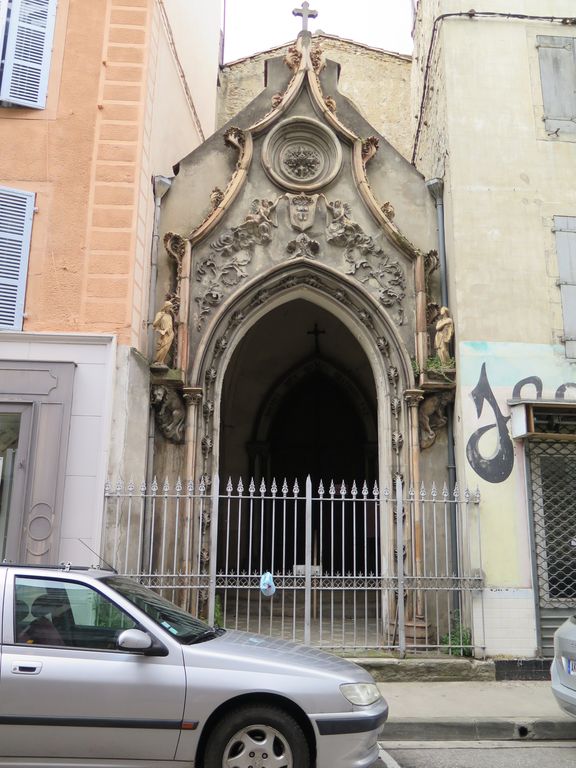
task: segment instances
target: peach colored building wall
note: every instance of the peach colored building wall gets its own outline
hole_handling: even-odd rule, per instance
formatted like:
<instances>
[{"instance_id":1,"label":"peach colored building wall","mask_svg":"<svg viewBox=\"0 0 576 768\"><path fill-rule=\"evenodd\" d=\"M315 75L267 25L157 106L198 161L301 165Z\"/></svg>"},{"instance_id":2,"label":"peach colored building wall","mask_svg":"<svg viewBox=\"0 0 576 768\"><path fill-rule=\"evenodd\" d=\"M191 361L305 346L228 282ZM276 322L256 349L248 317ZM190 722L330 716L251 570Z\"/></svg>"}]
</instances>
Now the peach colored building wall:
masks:
<instances>
[{"instance_id":1,"label":"peach colored building wall","mask_svg":"<svg viewBox=\"0 0 576 768\"><path fill-rule=\"evenodd\" d=\"M62 428L68 440L69 451L54 430L42 432L41 424L22 437L31 460L21 468L24 503L12 506L7 515L20 530L25 543L34 499L41 499L52 521L43 560L85 562L87 553L82 541L98 552L102 533L102 490L109 473L120 479L145 478L149 462L149 433L150 344L149 321L156 308L148 305L155 288L150 285L155 203L153 177L159 175L172 176L174 164L200 144L214 130L215 120L221 13L220 1L203 8L200 0L58 0L46 106L42 109L0 106L0 186L35 193L36 212L33 217L22 330L0 329L0 415L5 401L32 410L39 394L30 392L27 377L38 361L72 364L71 383L66 395L70 419ZM58 465L57 492L49 496L49 482L33 473L55 446L62 447L62 466ZM23 377L15 391L7 390L2 364L16 360Z\"/></svg>"},{"instance_id":2,"label":"peach colored building wall","mask_svg":"<svg viewBox=\"0 0 576 768\"><path fill-rule=\"evenodd\" d=\"M46 110L0 107L0 144L8 149L0 154L0 184L37 193L27 284L24 331L99 332L116 334L119 345L135 346L145 354L150 251L154 204L151 179L157 173L170 173L172 164L197 146L214 128L220 18L219 6L201 15L188 3L158 0L61 0L58 7ZM188 82L192 69L182 42L188 32L188 45L200 35L207 51L205 73L197 67L194 88Z\"/></svg>"}]
</instances>

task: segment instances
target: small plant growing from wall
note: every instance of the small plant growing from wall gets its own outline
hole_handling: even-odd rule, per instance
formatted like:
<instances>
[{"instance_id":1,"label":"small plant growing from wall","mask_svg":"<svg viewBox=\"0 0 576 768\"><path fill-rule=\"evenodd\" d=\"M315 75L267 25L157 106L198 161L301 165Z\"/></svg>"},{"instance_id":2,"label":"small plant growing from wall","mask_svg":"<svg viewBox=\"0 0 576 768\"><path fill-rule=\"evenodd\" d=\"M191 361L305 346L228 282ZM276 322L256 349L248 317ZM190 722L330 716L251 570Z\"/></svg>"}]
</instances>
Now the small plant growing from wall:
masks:
<instances>
[{"instance_id":1,"label":"small plant growing from wall","mask_svg":"<svg viewBox=\"0 0 576 768\"><path fill-rule=\"evenodd\" d=\"M441 645L446 646L444 652L453 656L470 657L473 655L472 642L472 634L470 628L464 626L461 621L460 611L456 610L452 613L449 632L440 637L440 641Z\"/></svg>"}]
</instances>

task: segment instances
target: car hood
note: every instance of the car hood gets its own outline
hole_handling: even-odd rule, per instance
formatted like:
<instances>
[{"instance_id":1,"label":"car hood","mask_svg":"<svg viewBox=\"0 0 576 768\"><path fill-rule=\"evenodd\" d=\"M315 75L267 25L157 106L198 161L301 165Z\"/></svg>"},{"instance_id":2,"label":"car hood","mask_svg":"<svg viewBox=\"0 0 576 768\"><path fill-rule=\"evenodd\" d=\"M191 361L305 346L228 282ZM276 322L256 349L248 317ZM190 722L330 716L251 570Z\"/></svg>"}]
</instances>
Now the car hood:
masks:
<instances>
[{"instance_id":1,"label":"car hood","mask_svg":"<svg viewBox=\"0 0 576 768\"><path fill-rule=\"evenodd\" d=\"M250 672L266 672L274 674L336 679L341 683L348 682L373 682L373 678L368 672L352 662L317 649L288 641L229 629L225 634L211 640L191 646L182 646L186 665Z\"/></svg>"}]
</instances>

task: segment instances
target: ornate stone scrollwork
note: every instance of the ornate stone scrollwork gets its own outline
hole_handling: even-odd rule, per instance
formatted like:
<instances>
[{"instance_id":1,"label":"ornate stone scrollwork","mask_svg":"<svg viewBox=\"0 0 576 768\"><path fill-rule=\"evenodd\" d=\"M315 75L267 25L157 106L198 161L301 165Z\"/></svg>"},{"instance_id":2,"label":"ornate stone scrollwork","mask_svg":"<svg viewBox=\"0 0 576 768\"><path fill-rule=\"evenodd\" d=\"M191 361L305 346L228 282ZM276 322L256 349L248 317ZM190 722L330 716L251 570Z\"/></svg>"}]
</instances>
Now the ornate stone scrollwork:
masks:
<instances>
[{"instance_id":1,"label":"ornate stone scrollwork","mask_svg":"<svg viewBox=\"0 0 576 768\"><path fill-rule=\"evenodd\" d=\"M285 57L285 62L291 71L294 73L298 70L302 59L302 54L296 46L290 46Z\"/></svg>"},{"instance_id":2,"label":"ornate stone scrollwork","mask_svg":"<svg viewBox=\"0 0 576 768\"><path fill-rule=\"evenodd\" d=\"M220 205L224 198L224 194L222 190L218 187L214 187L210 195L210 201L213 211Z\"/></svg>"},{"instance_id":3,"label":"ornate stone scrollwork","mask_svg":"<svg viewBox=\"0 0 576 768\"><path fill-rule=\"evenodd\" d=\"M160 432L169 441L179 444L184 442L186 421L186 409L183 401L179 394L175 389L167 387L163 385L153 385L151 389L151 404L155 412L155 418Z\"/></svg>"},{"instance_id":4,"label":"ornate stone scrollwork","mask_svg":"<svg viewBox=\"0 0 576 768\"><path fill-rule=\"evenodd\" d=\"M381 209L383 213L390 222L395 218L395 210L392 204L388 201L381 205Z\"/></svg>"},{"instance_id":5,"label":"ornate stone scrollwork","mask_svg":"<svg viewBox=\"0 0 576 768\"><path fill-rule=\"evenodd\" d=\"M287 253L293 258L303 257L312 259L316 258L320 250L320 244L315 240L309 238L307 234L303 232L300 234L293 240L289 242L286 248Z\"/></svg>"},{"instance_id":6,"label":"ornate stone scrollwork","mask_svg":"<svg viewBox=\"0 0 576 768\"><path fill-rule=\"evenodd\" d=\"M378 150L379 146L379 140L376 136L371 136L362 141L362 159L364 166L374 157Z\"/></svg>"},{"instance_id":7,"label":"ornate stone scrollwork","mask_svg":"<svg viewBox=\"0 0 576 768\"><path fill-rule=\"evenodd\" d=\"M325 65L324 57L322 48L318 44L311 49L310 54L310 59L314 71L317 75L321 72Z\"/></svg>"},{"instance_id":8,"label":"ornate stone scrollwork","mask_svg":"<svg viewBox=\"0 0 576 768\"><path fill-rule=\"evenodd\" d=\"M354 276L362 283L376 282L378 289L378 298L384 306L400 305L398 319L400 325L403 321L403 313L401 303L405 296L406 278L399 263L377 246L372 237L364 233L362 229L351 217L351 208L348 204L338 200L330 202L326 200L328 219L326 230L326 240L344 249L344 256L347 266L346 273Z\"/></svg>"},{"instance_id":9,"label":"ornate stone scrollwork","mask_svg":"<svg viewBox=\"0 0 576 768\"><path fill-rule=\"evenodd\" d=\"M177 270L177 276L180 277L181 273L182 262L185 254L187 239L173 232L169 232L165 234L163 242L168 255L174 260Z\"/></svg>"},{"instance_id":10,"label":"ornate stone scrollwork","mask_svg":"<svg viewBox=\"0 0 576 768\"><path fill-rule=\"evenodd\" d=\"M240 152L244 148L246 140L245 135L243 130L232 125L224 134L224 141L227 146L235 148Z\"/></svg>"},{"instance_id":11,"label":"ornate stone scrollwork","mask_svg":"<svg viewBox=\"0 0 576 768\"><path fill-rule=\"evenodd\" d=\"M252 261L255 245L267 245L272 239L273 228L277 227L277 223L275 211L279 198L275 201L262 199L253 201L244 222L237 227L224 231L222 235L210 245L211 253L200 260L196 268L196 280L203 283L206 278L210 281L203 295L195 298L200 308L198 327L200 329L205 318L224 298L223 288L229 288L237 285L248 276L247 267Z\"/></svg>"},{"instance_id":12,"label":"ornate stone scrollwork","mask_svg":"<svg viewBox=\"0 0 576 768\"><path fill-rule=\"evenodd\" d=\"M325 97L324 102L331 113L336 113L337 105L335 99L329 96Z\"/></svg>"}]
</instances>

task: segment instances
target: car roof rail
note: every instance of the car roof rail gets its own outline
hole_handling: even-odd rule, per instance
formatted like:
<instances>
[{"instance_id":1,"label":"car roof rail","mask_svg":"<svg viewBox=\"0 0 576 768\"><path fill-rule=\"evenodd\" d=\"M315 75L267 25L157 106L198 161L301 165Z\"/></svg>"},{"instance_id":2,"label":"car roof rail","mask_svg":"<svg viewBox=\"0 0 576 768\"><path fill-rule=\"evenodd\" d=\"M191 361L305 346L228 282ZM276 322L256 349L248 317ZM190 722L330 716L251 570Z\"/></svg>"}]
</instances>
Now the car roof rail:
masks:
<instances>
[{"instance_id":1,"label":"car roof rail","mask_svg":"<svg viewBox=\"0 0 576 768\"><path fill-rule=\"evenodd\" d=\"M66 563L62 562L58 564L34 564L22 562L10 561L5 559L0 563L0 567L17 567L42 570L69 571L104 571L117 574L117 570L110 566L94 565L87 566L85 565L74 565L70 562Z\"/></svg>"}]
</instances>

